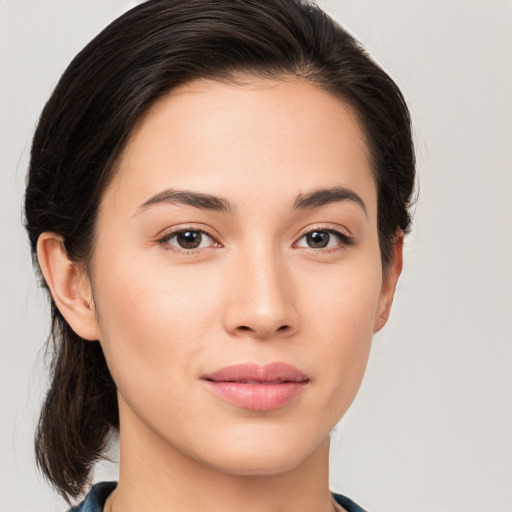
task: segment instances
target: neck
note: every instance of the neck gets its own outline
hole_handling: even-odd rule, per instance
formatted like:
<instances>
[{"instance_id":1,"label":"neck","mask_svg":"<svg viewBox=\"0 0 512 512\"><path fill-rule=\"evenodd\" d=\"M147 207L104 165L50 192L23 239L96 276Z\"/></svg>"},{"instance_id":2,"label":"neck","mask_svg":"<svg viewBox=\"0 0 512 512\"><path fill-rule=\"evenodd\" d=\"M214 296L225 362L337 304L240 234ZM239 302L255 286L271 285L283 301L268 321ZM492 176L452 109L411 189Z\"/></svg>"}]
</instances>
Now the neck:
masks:
<instances>
[{"instance_id":1,"label":"neck","mask_svg":"<svg viewBox=\"0 0 512 512\"><path fill-rule=\"evenodd\" d=\"M272 512L331 512L333 507L328 485L329 438L325 439L316 449L297 466L290 470L262 475L243 475L227 473L199 461L170 445L146 427L133 428L137 419L132 412L133 417L125 418L121 415L120 440L120 476L113 503L113 511L133 512L141 510L183 512Z\"/></svg>"}]
</instances>

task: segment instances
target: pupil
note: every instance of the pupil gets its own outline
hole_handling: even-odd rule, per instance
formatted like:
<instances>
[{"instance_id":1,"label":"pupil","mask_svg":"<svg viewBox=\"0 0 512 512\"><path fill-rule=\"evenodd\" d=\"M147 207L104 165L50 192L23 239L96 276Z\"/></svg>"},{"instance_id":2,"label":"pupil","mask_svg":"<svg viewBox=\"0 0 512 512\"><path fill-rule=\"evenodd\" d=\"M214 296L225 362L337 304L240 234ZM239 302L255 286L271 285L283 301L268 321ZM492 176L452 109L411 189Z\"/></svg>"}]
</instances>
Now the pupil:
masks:
<instances>
[{"instance_id":1,"label":"pupil","mask_svg":"<svg viewBox=\"0 0 512 512\"><path fill-rule=\"evenodd\" d=\"M321 248L326 247L329 241L329 233L322 231L314 231L307 235L309 246L315 248Z\"/></svg>"},{"instance_id":2,"label":"pupil","mask_svg":"<svg viewBox=\"0 0 512 512\"><path fill-rule=\"evenodd\" d=\"M191 249L196 248L200 245L202 237L201 233L196 231L185 231L177 234L177 240L179 244L182 248L187 248Z\"/></svg>"}]
</instances>

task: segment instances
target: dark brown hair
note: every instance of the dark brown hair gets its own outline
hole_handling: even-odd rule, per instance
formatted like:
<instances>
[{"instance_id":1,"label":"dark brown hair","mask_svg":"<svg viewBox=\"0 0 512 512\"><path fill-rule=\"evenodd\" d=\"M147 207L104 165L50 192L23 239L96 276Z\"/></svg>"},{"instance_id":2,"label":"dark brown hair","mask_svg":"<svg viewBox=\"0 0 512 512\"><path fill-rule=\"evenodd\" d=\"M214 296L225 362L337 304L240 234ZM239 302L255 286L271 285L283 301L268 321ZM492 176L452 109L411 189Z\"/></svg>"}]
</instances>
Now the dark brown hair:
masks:
<instances>
[{"instance_id":1,"label":"dark brown hair","mask_svg":"<svg viewBox=\"0 0 512 512\"><path fill-rule=\"evenodd\" d=\"M401 93L389 76L375 64L358 42L319 8L302 0L151 0L134 8L110 24L77 55L62 76L41 115L33 141L25 202L26 224L37 270L36 245L41 233L48 231L62 235L67 253L72 261L87 266L93 247L97 210L102 193L116 169L115 164L135 124L152 104L174 87L198 78L233 80L235 75L245 74L268 77L295 76L311 81L350 104L357 114L366 137L378 191L378 229L383 268L392 262L392 248L398 229L407 232L410 223L409 206L414 182L415 164L409 113ZM36 435L37 462L44 474L65 498L78 497L88 483L91 467L103 454L109 434L119 428L116 388L108 370L99 342L85 342L68 325L50 296L52 320L51 384L43 406Z\"/></svg>"}]
</instances>

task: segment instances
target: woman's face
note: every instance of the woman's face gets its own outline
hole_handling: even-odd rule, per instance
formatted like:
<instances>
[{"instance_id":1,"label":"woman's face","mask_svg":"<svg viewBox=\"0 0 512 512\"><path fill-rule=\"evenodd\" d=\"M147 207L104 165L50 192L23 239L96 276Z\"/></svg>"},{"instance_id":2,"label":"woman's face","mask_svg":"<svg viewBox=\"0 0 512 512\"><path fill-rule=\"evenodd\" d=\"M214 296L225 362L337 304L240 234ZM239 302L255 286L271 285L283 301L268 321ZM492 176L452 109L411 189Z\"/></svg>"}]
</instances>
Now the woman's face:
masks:
<instances>
[{"instance_id":1,"label":"woman's face","mask_svg":"<svg viewBox=\"0 0 512 512\"><path fill-rule=\"evenodd\" d=\"M168 454L175 453L230 474L271 474L295 467L321 446L353 400L364 373L373 333L383 325L393 294L396 272L383 279L377 232L377 191L368 160L364 139L352 110L328 93L308 83L294 79L275 81L253 78L245 86L199 80L175 90L155 104L136 127L121 158L119 172L104 194L98 216L96 244L92 262L92 284L98 320L98 336L119 391L121 435Z\"/></svg>"}]
</instances>

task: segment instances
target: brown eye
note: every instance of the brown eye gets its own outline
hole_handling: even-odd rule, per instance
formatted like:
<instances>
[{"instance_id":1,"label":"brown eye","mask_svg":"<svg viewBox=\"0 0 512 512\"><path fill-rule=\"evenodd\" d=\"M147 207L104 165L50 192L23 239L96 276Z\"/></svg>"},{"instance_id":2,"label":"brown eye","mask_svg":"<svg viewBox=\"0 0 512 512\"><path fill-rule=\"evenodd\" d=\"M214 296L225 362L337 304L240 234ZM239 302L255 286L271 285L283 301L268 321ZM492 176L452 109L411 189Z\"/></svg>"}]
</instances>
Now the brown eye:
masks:
<instances>
[{"instance_id":1,"label":"brown eye","mask_svg":"<svg viewBox=\"0 0 512 512\"><path fill-rule=\"evenodd\" d=\"M160 239L160 243L170 246L170 248L179 251L185 251L206 248L215 245L215 242L212 237L203 230L184 229L182 230L173 232Z\"/></svg>"},{"instance_id":2,"label":"brown eye","mask_svg":"<svg viewBox=\"0 0 512 512\"><path fill-rule=\"evenodd\" d=\"M327 246L330 240L331 236L330 232L324 231L312 231L306 235L306 240L309 247L314 248L323 248Z\"/></svg>"},{"instance_id":3,"label":"brown eye","mask_svg":"<svg viewBox=\"0 0 512 512\"><path fill-rule=\"evenodd\" d=\"M201 243L202 239L202 232L196 231L186 230L188 231L183 231L176 233L176 241L178 245L182 248L187 249L195 249L199 247Z\"/></svg>"},{"instance_id":4,"label":"brown eye","mask_svg":"<svg viewBox=\"0 0 512 512\"><path fill-rule=\"evenodd\" d=\"M334 229L316 229L304 234L298 241L296 245L298 247L309 249L319 249L317 250L325 249L334 250L341 249L354 243L353 240L345 234Z\"/></svg>"}]
</instances>

